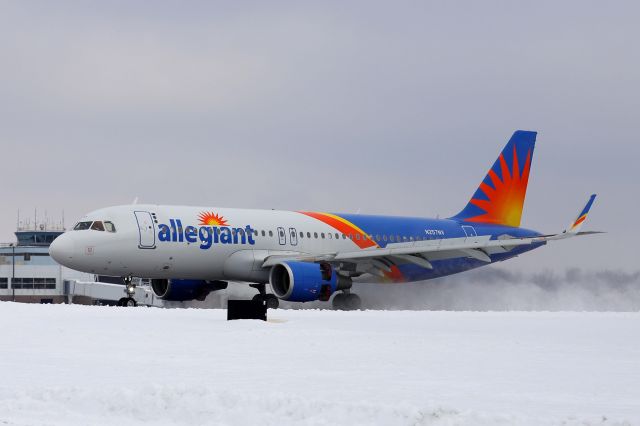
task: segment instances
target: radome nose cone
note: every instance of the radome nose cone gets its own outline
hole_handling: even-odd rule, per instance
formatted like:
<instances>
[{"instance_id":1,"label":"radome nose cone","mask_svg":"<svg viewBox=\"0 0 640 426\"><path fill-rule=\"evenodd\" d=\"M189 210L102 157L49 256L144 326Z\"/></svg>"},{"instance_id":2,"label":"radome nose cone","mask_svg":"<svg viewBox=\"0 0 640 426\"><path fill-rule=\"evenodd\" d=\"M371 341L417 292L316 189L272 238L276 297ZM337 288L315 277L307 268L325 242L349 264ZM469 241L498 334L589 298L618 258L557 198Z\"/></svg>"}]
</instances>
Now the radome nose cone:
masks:
<instances>
[{"instance_id":1,"label":"radome nose cone","mask_svg":"<svg viewBox=\"0 0 640 426\"><path fill-rule=\"evenodd\" d=\"M49 253L52 258L58 263L66 266L73 257L74 256L75 244L72 237L71 239L69 235L63 234L54 240L51 244L49 248Z\"/></svg>"}]
</instances>

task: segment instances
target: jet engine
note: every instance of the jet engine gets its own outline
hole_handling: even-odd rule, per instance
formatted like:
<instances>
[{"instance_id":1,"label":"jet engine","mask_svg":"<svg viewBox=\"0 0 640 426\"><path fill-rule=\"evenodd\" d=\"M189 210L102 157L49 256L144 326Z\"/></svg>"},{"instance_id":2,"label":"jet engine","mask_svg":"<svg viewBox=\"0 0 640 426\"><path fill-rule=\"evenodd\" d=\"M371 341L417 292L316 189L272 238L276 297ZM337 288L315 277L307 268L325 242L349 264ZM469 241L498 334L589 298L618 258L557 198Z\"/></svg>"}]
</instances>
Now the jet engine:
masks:
<instances>
[{"instance_id":1,"label":"jet engine","mask_svg":"<svg viewBox=\"0 0 640 426\"><path fill-rule=\"evenodd\" d=\"M204 300L210 292L227 288L227 283L222 281L191 280L175 279L153 279L151 283L151 287L156 296L161 299L171 301Z\"/></svg>"},{"instance_id":2,"label":"jet engine","mask_svg":"<svg viewBox=\"0 0 640 426\"><path fill-rule=\"evenodd\" d=\"M351 279L337 275L329 263L312 263L291 261L289 262L282 262L273 266L269 275L269 283L274 294L279 298L283 300L298 302L304 302L318 300L327 301L333 292L351 287Z\"/></svg>"}]
</instances>

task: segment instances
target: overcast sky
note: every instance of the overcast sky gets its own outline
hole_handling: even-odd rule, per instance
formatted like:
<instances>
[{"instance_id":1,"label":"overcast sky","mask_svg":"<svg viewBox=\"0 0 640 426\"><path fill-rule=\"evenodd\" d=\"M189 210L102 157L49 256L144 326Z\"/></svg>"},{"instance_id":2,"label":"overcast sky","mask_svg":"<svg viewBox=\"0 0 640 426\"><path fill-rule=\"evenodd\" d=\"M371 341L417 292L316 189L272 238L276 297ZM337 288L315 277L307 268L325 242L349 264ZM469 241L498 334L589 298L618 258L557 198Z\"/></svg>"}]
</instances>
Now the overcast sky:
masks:
<instances>
[{"instance_id":1,"label":"overcast sky","mask_svg":"<svg viewBox=\"0 0 640 426\"><path fill-rule=\"evenodd\" d=\"M585 228L609 231L604 235L559 242L509 262L511 269L638 269L640 154L638 140L640 117L640 8L637 2L427 2L208 2L57 2L0 1L0 135L3 190L0 217L0 241L12 241L18 208L25 217L37 209L57 219L64 208L68 226L85 212L109 205L139 202L241 207L296 209L446 217L461 210L515 128L539 131L522 225L545 232L561 231L573 218L593 191L600 195Z\"/></svg>"}]
</instances>

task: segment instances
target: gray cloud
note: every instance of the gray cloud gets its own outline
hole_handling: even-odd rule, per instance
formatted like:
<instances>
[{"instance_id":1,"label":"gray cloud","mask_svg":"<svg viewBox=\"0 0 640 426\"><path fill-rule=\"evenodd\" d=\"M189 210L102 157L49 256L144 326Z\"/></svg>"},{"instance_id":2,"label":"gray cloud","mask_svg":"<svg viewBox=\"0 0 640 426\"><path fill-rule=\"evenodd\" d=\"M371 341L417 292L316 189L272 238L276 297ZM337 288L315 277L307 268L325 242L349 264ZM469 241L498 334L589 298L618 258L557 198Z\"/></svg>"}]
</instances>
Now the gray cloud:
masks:
<instances>
[{"instance_id":1,"label":"gray cloud","mask_svg":"<svg viewBox=\"0 0 640 426\"><path fill-rule=\"evenodd\" d=\"M640 92L640 61L635 44L640 34L635 18L640 10L636 2L619 2L605 7L599 2L474 3L382 2L262 3L156 2L153 8L142 2L113 2L87 5L64 2L3 2L0 7L0 158L5 183L0 221L0 240L11 240L17 208L47 210L51 216L64 209L68 219L107 205L129 203L133 198L158 203L321 210L428 216L453 214L462 207L512 131L517 128L540 130L523 224L545 232L561 230L592 191L601 195L589 220L589 228L610 231L606 236L557 243L510 263L512 270L567 267L636 270L637 264L635 213L638 209L636 167L640 146L636 140Z\"/></svg>"}]
</instances>

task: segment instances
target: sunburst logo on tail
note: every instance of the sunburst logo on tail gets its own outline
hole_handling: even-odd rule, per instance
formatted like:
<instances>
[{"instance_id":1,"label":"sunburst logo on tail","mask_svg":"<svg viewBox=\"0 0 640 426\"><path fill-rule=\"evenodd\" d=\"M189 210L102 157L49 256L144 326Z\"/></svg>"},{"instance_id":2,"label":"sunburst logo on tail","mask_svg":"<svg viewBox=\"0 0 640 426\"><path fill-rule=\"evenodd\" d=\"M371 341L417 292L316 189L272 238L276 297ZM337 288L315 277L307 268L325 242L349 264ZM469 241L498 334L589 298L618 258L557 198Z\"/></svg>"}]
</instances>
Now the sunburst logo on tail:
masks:
<instances>
[{"instance_id":1,"label":"sunburst logo on tail","mask_svg":"<svg viewBox=\"0 0 640 426\"><path fill-rule=\"evenodd\" d=\"M464 220L469 222L492 223L516 227L520 225L523 206L525 198L531 163L532 149L528 150L524 166L521 171L518 160L516 145L514 143L512 155L512 166L510 170L502 152L497 163L488 173L491 185L484 181L478 187L487 199L471 198L470 203L486 212ZM499 163L501 177L497 174L496 169Z\"/></svg>"},{"instance_id":2,"label":"sunburst logo on tail","mask_svg":"<svg viewBox=\"0 0 640 426\"><path fill-rule=\"evenodd\" d=\"M228 226L228 224L224 217L215 213L211 212L202 212L198 215L199 221L199 225L218 226Z\"/></svg>"}]
</instances>

